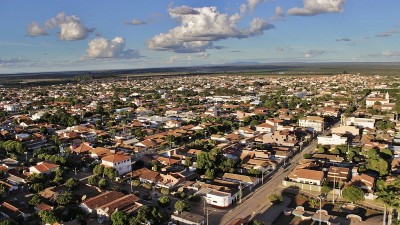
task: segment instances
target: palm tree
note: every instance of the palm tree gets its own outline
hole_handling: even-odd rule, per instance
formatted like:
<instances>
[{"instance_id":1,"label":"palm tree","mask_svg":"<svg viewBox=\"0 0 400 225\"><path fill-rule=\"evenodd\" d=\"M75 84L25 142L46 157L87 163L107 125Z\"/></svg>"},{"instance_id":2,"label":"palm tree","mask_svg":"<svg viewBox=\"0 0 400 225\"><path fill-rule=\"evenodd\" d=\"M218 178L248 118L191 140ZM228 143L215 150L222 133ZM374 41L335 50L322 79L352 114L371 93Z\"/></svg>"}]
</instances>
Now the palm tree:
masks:
<instances>
[{"instance_id":1,"label":"palm tree","mask_svg":"<svg viewBox=\"0 0 400 225\"><path fill-rule=\"evenodd\" d=\"M381 201L384 205L384 212L383 225L385 225L386 223L386 213L387 215L386 209L388 208L389 215L387 220L388 220L387 224L389 225L393 224L392 223L392 218L393 210L396 209L400 208L400 199L398 193L397 193L391 188L389 187L385 190L381 190L378 192L377 193L378 198L377 199Z\"/></svg>"}]
</instances>

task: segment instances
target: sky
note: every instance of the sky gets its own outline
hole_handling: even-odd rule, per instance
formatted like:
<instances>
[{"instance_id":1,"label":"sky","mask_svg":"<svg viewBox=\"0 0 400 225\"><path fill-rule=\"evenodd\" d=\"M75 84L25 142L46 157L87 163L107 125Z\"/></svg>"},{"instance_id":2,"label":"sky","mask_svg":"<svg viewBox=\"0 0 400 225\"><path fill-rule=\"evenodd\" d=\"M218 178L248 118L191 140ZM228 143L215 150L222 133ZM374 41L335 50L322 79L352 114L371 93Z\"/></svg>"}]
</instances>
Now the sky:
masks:
<instances>
[{"instance_id":1,"label":"sky","mask_svg":"<svg viewBox=\"0 0 400 225\"><path fill-rule=\"evenodd\" d=\"M14 1L0 1L0 73L125 69L229 64L241 62L252 63L302 62L400 62L400 1L396 0L200 0L71 0L16 0Z\"/></svg>"}]
</instances>

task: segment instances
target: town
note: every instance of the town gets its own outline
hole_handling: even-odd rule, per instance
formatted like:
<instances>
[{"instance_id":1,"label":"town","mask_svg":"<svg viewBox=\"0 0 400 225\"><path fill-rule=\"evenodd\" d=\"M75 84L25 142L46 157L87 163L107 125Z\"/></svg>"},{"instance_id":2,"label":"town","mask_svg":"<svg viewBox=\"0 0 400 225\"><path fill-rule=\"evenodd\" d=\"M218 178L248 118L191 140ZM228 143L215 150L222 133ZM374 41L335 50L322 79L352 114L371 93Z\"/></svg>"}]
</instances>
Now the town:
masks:
<instances>
[{"instance_id":1,"label":"town","mask_svg":"<svg viewBox=\"0 0 400 225\"><path fill-rule=\"evenodd\" d=\"M66 225L93 224L214 224L234 225L245 224L255 225L266 224L400 224L398 208L400 200L400 126L400 84L399 77L342 73L334 75L251 75L229 74L209 75L137 76L133 74L103 78L83 77L75 82L46 85L0 87L0 198L0 224L62 224Z\"/></svg>"}]
</instances>

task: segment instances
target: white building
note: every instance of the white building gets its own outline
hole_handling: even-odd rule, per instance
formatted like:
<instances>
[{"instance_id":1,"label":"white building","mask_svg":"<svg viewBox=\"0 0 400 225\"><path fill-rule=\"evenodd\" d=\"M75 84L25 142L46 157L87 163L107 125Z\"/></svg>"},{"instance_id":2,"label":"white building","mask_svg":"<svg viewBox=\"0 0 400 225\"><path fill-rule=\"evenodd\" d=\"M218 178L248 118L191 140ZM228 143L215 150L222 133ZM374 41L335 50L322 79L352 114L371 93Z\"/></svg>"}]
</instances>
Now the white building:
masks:
<instances>
[{"instance_id":1,"label":"white building","mask_svg":"<svg viewBox=\"0 0 400 225\"><path fill-rule=\"evenodd\" d=\"M113 155L106 156L101 159L102 161L102 165L106 166L107 167L112 167L116 169L119 175L125 174L126 173L131 172L132 168L131 164L132 164L130 156L120 155L115 154Z\"/></svg>"},{"instance_id":2,"label":"white building","mask_svg":"<svg viewBox=\"0 0 400 225\"><path fill-rule=\"evenodd\" d=\"M232 197L230 193L215 190L211 190L210 192L206 194L206 198L207 204L214 205L212 206L222 207L224 208L229 207L232 203Z\"/></svg>"},{"instance_id":3,"label":"white building","mask_svg":"<svg viewBox=\"0 0 400 225\"><path fill-rule=\"evenodd\" d=\"M304 117L300 119L299 120L299 126L304 127L310 129L314 131L321 132L324 130L324 119L323 117L315 116L306 116L308 117Z\"/></svg>"},{"instance_id":4,"label":"white building","mask_svg":"<svg viewBox=\"0 0 400 225\"><path fill-rule=\"evenodd\" d=\"M377 97L375 97L375 95L370 96L366 98L366 107L371 107L377 102L381 103L382 105L384 104L388 104L390 102L390 98L388 93L386 93L385 98Z\"/></svg>"},{"instance_id":5,"label":"white building","mask_svg":"<svg viewBox=\"0 0 400 225\"><path fill-rule=\"evenodd\" d=\"M335 134L331 135L333 136L318 136L318 144L323 145L342 145L347 143L347 137L343 137L339 135Z\"/></svg>"},{"instance_id":6,"label":"white building","mask_svg":"<svg viewBox=\"0 0 400 225\"><path fill-rule=\"evenodd\" d=\"M364 128L368 127L369 128L374 129L375 119L367 118L346 117L342 117L342 124L346 126L355 126L359 128Z\"/></svg>"}]
</instances>

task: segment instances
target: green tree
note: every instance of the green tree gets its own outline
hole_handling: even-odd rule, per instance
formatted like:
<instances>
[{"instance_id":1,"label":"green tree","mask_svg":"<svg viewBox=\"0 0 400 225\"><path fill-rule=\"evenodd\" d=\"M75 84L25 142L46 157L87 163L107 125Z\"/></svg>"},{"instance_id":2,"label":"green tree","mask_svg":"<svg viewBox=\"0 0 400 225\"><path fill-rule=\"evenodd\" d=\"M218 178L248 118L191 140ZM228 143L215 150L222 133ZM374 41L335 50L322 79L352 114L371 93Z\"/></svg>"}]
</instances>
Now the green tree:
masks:
<instances>
[{"instance_id":1,"label":"green tree","mask_svg":"<svg viewBox=\"0 0 400 225\"><path fill-rule=\"evenodd\" d=\"M325 194L326 195L333 190L329 187L330 186L324 185L321 187L321 194Z\"/></svg>"},{"instance_id":2,"label":"green tree","mask_svg":"<svg viewBox=\"0 0 400 225\"><path fill-rule=\"evenodd\" d=\"M391 150L387 148L385 148L380 151L380 155L383 159L388 160L392 158L393 156L393 154Z\"/></svg>"},{"instance_id":3,"label":"green tree","mask_svg":"<svg viewBox=\"0 0 400 225\"><path fill-rule=\"evenodd\" d=\"M248 224L251 225L264 225L264 223L263 222L258 220L253 220L255 221L252 221Z\"/></svg>"},{"instance_id":4,"label":"green tree","mask_svg":"<svg viewBox=\"0 0 400 225\"><path fill-rule=\"evenodd\" d=\"M375 158L369 159L368 158L366 168L374 171L378 172L380 176L383 176L388 174L388 171L389 165L387 161L379 157Z\"/></svg>"},{"instance_id":5,"label":"green tree","mask_svg":"<svg viewBox=\"0 0 400 225\"><path fill-rule=\"evenodd\" d=\"M276 194L272 194L268 196L268 200L272 203L275 204L279 204L283 202L283 196L281 195Z\"/></svg>"},{"instance_id":6,"label":"green tree","mask_svg":"<svg viewBox=\"0 0 400 225\"><path fill-rule=\"evenodd\" d=\"M314 198L309 198L308 201L309 206L312 208L317 208L319 205L319 200L318 200Z\"/></svg>"},{"instance_id":7,"label":"green tree","mask_svg":"<svg viewBox=\"0 0 400 225\"><path fill-rule=\"evenodd\" d=\"M108 167L104 168L104 171L103 171L106 176L111 180L115 180L116 176L117 178L119 174L118 173L116 169L112 167Z\"/></svg>"},{"instance_id":8,"label":"green tree","mask_svg":"<svg viewBox=\"0 0 400 225\"><path fill-rule=\"evenodd\" d=\"M57 197L56 202L61 205L65 205L73 203L74 199L74 197L72 193L68 191L65 192L61 194Z\"/></svg>"},{"instance_id":9,"label":"green tree","mask_svg":"<svg viewBox=\"0 0 400 225\"><path fill-rule=\"evenodd\" d=\"M10 220L5 220L1 222L0 221L0 225L19 225L15 222Z\"/></svg>"},{"instance_id":10,"label":"green tree","mask_svg":"<svg viewBox=\"0 0 400 225\"><path fill-rule=\"evenodd\" d=\"M364 199L364 192L359 188L352 186L350 186L343 190L342 195L346 200L352 203L355 202L363 201Z\"/></svg>"},{"instance_id":11,"label":"green tree","mask_svg":"<svg viewBox=\"0 0 400 225\"><path fill-rule=\"evenodd\" d=\"M39 212L38 215L40 218L44 223L53 224L57 222L58 220L58 219L55 215L53 211L52 211L43 210Z\"/></svg>"},{"instance_id":12,"label":"green tree","mask_svg":"<svg viewBox=\"0 0 400 225\"><path fill-rule=\"evenodd\" d=\"M93 169L93 174L96 175L102 175L104 172L104 167L101 165L100 164L96 165Z\"/></svg>"},{"instance_id":13,"label":"green tree","mask_svg":"<svg viewBox=\"0 0 400 225\"><path fill-rule=\"evenodd\" d=\"M111 216L111 220L113 225L126 225L128 223L128 219L129 219L127 214L125 212L121 211L117 211L113 212Z\"/></svg>"},{"instance_id":14,"label":"green tree","mask_svg":"<svg viewBox=\"0 0 400 225\"><path fill-rule=\"evenodd\" d=\"M88 179L88 184L93 185L93 186L98 184L97 177L98 176L92 175L94 176L90 176Z\"/></svg>"},{"instance_id":15,"label":"green tree","mask_svg":"<svg viewBox=\"0 0 400 225\"><path fill-rule=\"evenodd\" d=\"M213 169L207 169L204 176L209 179L214 179L215 175L215 170Z\"/></svg>"},{"instance_id":16,"label":"green tree","mask_svg":"<svg viewBox=\"0 0 400 225\"><path fill-rule=\"evenodd\" d=\"M164 208L169 206L171 202L171 199L167 196L163 195L165 196L161 196L158 200L157 202L158 204L159 205Z\"/></svg>"},{"instance_id":17,"label":"green tree","mask_svg":"<svg viewBox=\"0 0 400 225\"><path fill-rule=\"evenodd\" d=\"M69 189L74 190L79 187L80 183L81 182L77 179L75 178L72 178L68 179L65 183L65 187L66 185Z\"/></svg>"},{"instance_id":18,"label":"green tree","mask_svg":"<svg viewBox=\"0 0 400 225\"><path fill-rule=\"evenodd\" d=\"M44 187L42 183L33 183L35 184L31 184L30 189L32 191L35 193L37 193L44 190Z\"/></svg>"},{"instance_id":19,"label":"green tree","mask_svg":"<svg viewBox=\"0 0 400 225\"><path fill-rule=\"evenodd\" d=\"M188 210L189 208L188 204L186 202L182 200L178 200L175 204L174 206L175 210L179 212L180 214L180 212Z\"/></svg>"},{"instance_id":20,"label":"green tree","mask_svg":"<svg viewBox=\"0 0 400 225\"><path fill-rule=\"evenodd\" d=\"M100 179L98 183L98 187L103 188L109 187L107 186L109 185L107 180L103 178L101 179Z\"/></svg>"},{"instance_id":21,"label":"green tree","mask_svg":"<svg viewBox=\"0 0 400 225\"><path fill-rule=\"evenodd\" d=\"M33 196L28 203L33 206L36 206L41 203L41 200L39 196L37 195L33 195Z\"/></svg>"}]
</instances>

